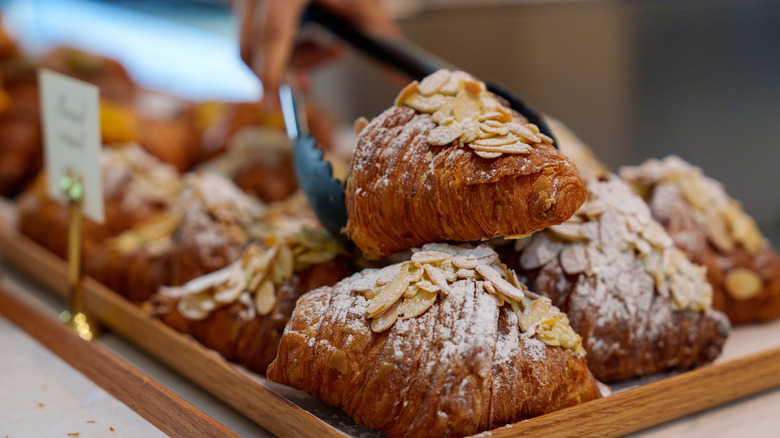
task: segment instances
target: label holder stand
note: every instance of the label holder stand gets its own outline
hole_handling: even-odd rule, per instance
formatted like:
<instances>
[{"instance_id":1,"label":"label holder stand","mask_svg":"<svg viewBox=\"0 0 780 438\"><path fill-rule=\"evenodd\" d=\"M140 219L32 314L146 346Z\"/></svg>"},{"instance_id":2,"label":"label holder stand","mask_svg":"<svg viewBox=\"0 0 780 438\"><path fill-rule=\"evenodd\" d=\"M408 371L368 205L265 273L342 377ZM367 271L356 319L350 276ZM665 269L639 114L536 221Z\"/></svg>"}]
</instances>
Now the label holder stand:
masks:
<instances>
[{"instance_id":1,"label":"label holder stand","mask_svg":"<svg viewBox=\"0 0 780 438\"><path fill-rule=\"evenodd\" d=\"M60 186L68 201L68 228L67 253L68 273L67 277L70 301L70 310L66 310L60 313L59 318L73 328L83 340L90 341L100 333L100 328L96 321L87 314L85 290L81 284L82 274L83 213L84 185L79 175L70 168L68 174L61 179Z\"/></svg>"}]
</instances>

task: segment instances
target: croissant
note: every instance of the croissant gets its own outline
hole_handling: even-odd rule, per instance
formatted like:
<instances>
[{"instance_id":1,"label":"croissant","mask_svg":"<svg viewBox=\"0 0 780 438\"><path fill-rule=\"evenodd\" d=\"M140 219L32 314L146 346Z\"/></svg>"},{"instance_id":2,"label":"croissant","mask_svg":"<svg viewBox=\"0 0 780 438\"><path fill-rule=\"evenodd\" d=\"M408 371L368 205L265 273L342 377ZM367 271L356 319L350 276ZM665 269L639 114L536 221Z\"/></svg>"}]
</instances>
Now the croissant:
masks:
<instances>
[{"instance_id":1,"label":"croissant","mask_svg":"<svg viewBox=\"0 0 780 438\"><path fill-rule=\"evenodd\" d=\"M678 247L684 251L693 261L707 267L707 277L714 290L714 307L726 313L733 324L767 321L780 316L780 261L777 253L763 236L751 217L742 210L739 203L727 195L720 183L703 175L701 169L693 166L673 155L663 160L650 160L637 167L624 167L620 172L646 199L653 215L666 229Z\"/></svg>"},{"instance_id":2,"label":"croissant","mask_svg":"<svg viewBox=\"0 0 780 438\"><path fill-rule=\"evenodd\" d=\"M346 203L348 211L347 234L368 258L377 258L429 242L449 241L474 241L496 237L527 234L567 220L584 201L586 194L584 184L574 165L551 145L553 141L485 89L485 85L464 73L441 70L418 83L413 82L398 96L397 105L385 111L365 127L359 135L346 185Z\"/></svg>"},{"instance_id":3,"label":"croissant","mask_svg":"<svg viewBox=\"0 0 780 438\"><path fill-rule=\"evenodd\" d=\"M645 203L616 175L608 175L602 180L590 180L588 186L589 196L582 208L568 221L500 250L503 258L533 290L548 297L569 316L572 327L582 335L590 369L597 378L607 382L678 369L687 369L711 362L719 355L730 330L729 322L723 314L711 309L712 289L706 280L704 268L690 262L657 222L653 220Z\"/></svg>"},{"instance_id":4,"label":"croissant","mask_svg":"<svg viewBox=\"0 0 780 438\"><path fill-rule=\"evenodd\" d=\"M550 301L528 292L511 273L500 267L495 252L485 246L472 249L430 243L414 254L411 260L379 270L365 270L331 287L322 287L301 297L282 336L277 356L266 372L269 380L292 386L345 411L360 424L373 429L380 429L389 437L412 436L465 436L601 397L601 388L587 369L579 338L570 328L566 316L550 305Z\"/></svg>"},{"instance_id":5,"label":"croissant","mask_svg":"<svg viewBox=\"0 0 780 438\"><path fill-rule=\"evenodd\" d=\"M347 259L339 255L338 244L322 230L300 230L295 232L275 233L264 238L271 246L253 243L245 249L240 258L229 266L193 280L180 287L164 287L152 297L156 315L166 323L181 332L188 333L205 345L217 351L228 360L245 364L251 370L263 372L275 357L280 337L298 298L304 293L321 286L334 284L351 273Z\"/></svg>"},{"instance_id":6,"label":"croissant","mask_svg":"<svg viewBox=\"0 0 780 438\"><path fill-rule=\"evenodd\" d=\"M252 238L258 236L260 224L267 213L264 205L240 191L232 182L215 173L200 172L186 174L183 179L183 187L175 202L168 210L126 231L107 242L107 247L112 253L112 266L104 277L112 277L107 284L119 284L117 291L131 300L140 302L146 300L162 285L182 285L188 281L225 267L235 261Z\"/></svg>"},{"instance_id":7,"label":"croissant","mask_svg":"<svg viewBox=\"0 0 780 438\"><path fill-rule=\"evenodd\" d=\"M84 270L89 275L98 275L92 267L94 261L98 266L103 255L93 257L92 252L101 246L105 240L122 232L164 211L172 204L180 188L178 173L172 168L149 155L137 146L130 146L120 149L102 149L101 154L101 177L103 182L105 222L101 225L85 217L84 224ZM18 203L19 225L20 231L61 257L66 257L68 215L67 206L48 197L46 189L46 176L41 174L34 185L21 195Z\"/></svg>"}]
</instances>

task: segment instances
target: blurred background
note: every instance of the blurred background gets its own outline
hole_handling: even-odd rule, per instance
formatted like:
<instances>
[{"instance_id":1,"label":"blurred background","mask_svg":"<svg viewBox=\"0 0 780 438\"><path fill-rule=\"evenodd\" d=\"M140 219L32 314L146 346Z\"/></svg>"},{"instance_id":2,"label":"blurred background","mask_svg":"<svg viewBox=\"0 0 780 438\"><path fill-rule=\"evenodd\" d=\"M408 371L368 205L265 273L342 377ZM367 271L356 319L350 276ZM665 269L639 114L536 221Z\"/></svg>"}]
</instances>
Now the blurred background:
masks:
<instances>
[{"instance_id":1,"label":"blurred background","mask_svg":"<svg viewBox=\"0 0 780 438\"><path fill-rule=\"evenodd\" d=\"M387 4L409 39L479 77L496 80L528 100L534 107L567 123L610 167L640 163L647 158L678 154L723 183L730 194L740 201L774 243L780 242L780 14L780 2L740 0L654 0L632 1L388 0ZM30 54L42 53L57 45L72 45L119 60L141 86L190 99L252 100L261 97L263 87L238 58L237 22L224 2L201 0L132 1L128 0L0 0L5 28ZM313 95L347 126L358 116L372 117L390 105L397 91L372 62L352 53L341 62L319 69L314 76Z\"/></svg>"}]
</instances>

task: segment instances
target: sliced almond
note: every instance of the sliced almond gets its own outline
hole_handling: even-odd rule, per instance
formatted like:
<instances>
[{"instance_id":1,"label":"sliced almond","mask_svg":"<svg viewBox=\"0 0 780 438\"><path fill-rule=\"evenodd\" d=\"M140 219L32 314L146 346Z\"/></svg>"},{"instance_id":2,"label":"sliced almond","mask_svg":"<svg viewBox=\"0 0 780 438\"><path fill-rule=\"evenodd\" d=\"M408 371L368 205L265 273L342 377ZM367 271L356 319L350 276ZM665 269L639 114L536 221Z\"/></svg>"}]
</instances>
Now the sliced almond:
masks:
<instances>
[{"instance_id":1,"label":"sliced almond","mask_svg":"<svg viewBox=\"0 0 780 438\"><path fill-rule=\"evenodd\" d=\"M456 267L464 269L474 269L480 263L478 259L474 258L467 257L461 256L452 257L452 262Z\"/></svg>"},{"instance_id":2,"label":"sliced almond","mask_svg":"<svg viewBox=\"0 0 780 438\"><path fill-rule=\"evenodd\" d=\"M509 133L509 127L505 124L499 124L499 126L492 126L486 123L480 123L479 128L486 133L491 134L485 137L500 136L507 136ZM482 117L478 117L478 121ZM496 112L495 114L501 115Z\"/></svg>"},{"instance_id":3,"label":"sliced almond","mask_svg":"<svg viewBox=\"0 0 780 438\"><path fill-rule=\"evenodd\" d=\"M450 293L450 288L445 276L443 272L439 269L426 263L423 267L431 282L439 288L443 293L448 294Z\"/></svg>"},{"instance_id":4,"label":"sliced almond","mask_svg":"<svg viewBox=\"0 0 780 438\"><path fill-rule=\"evenodd\" d=\"M473 270L469 269L459 269L455 274L458 278L463 279L473 279L477 278L476 274Z\"/></svg>"},{"instance_id":5,"label":"sliced almond","mask_svg":"<svg viewBox=\"0 0 780 438\"><path fill-rule=\"evenodd\" d=\"M545 265L556 257L563 249L565 244L560 242L554 241L550 239L542 234L533 236L530 242L521 255L520 259L520 263L523 269L536 269Z\"/></svg>"},{"instance_id":6,"label":"sliced almond","mask_svg":"<svg viewBox=\"0 0 780 438\"><path fill-rule=\"evenodd\" d=\"M486 122L486 125L492 128L504 127L505 123L500 122L504 118L504 114L500 111L490 111L481 114L477 117L477 121L482 122ZM484 101L483 104L484 107Z\"/></svg>"},{"instance_id":7,"label":"sliced almond","mask_svg":"<svg viewBox=\"0 0 780 438\"><path fill-rule=\"evenodd\" d=\"M371 327L373 331L378 333L383 331L389 328L394 324L398 317L398 310L400 306L400 302L396 302L379 316L371 321Z\"/></svg>"},{"instance_id":8,"label":"sliced almond","mask_svg":"<svg viewBox=\"0 0 780 438\"><path fill-rule=\"evenodd\" d=\"M729 232L723 219L718 215L713 213L705 219L704 223L707 234L714 246L725 253L731 252L734 247L734 241Z\"/></svg>"},{"instance_id":9,"label":"sliced almond","mask_svg":"<svg viewBox=\"0 0 780 438\"><path fill-rule=\"evenodd\" d=\"M480 151L478 150L474 152L479 156L483 158L492 159L500 157L503 154L500 152L492 152Z\"/></svg>"},{"instance_id":10,"label":"sliced almond","mask_svg":"<svg viewBox=\"0 0 780 438\"><path fill-rule=\"evenodd\" d=\"M492 283L496 291L500 293L506 297L518 300L523 299L524 295L522 291L518 289L501 277L501 275L488 265L481 264L476 267L476 271L486 280Z\"/></svg>"},{"instance_id":11,"label":"sliced almond","mask_svg":"<svg viewBox=\"0 0 780 438\"><path fill-rule=\"evenodd\" d=\"M482 152L495 153L518 154L527 154L531 152L532 148L525 144L520 142L516 142L511 144L506 144L499 146L486 146L480 145L475 142L469 145L473 150ZM481 139L476 141L482 141Z\"/></svg>"},{"instance_id":12,"label":"sliced almond","mask_svg":"<svg viewBox=\"0 0 780 438\"><path fill-rule=\"evenodd\" d=\"M411 258L412 261L420 263L428 263L432 264L441 262L450 258L450 255L442 252L434 251L418 251L413 254Z\"/></svg>"},{"instance_id":13,"label":"sliced almond","mask_svg":"<svg viewBox=\"0 0 780 438\"><path fill-rule=\"evenodd\" d=\"M429 281L425 280L421 280L416 283L416 287L423 290L427 292L433 293L437 292L441 289L440 288Z\"/></svg>"},{"instance_id":14,"label":"sliced almond","mask_svg":"<svg viewBox=\"0 0 780 438\"><path fill-rule=\"evenodd\" d=\"M573 275L589 271L589 261L584 246L580 244L577 244L566 247L560 254L560 261L562 269L566 274Z\"/></svg>"},{"instance_id":15,"label":"sliced almond","mask_svg":"<svg viewBox=\"0 0 780 438\"><path fill-rule=\"evenodd\" d=\"M437 92L444 85L449 81L451 74L449 70L441 69L425 78L419 83L418 90L422 95L428 96Z\"/></svg>"},{"instance_id":16,"label":"sliced almond","mask_svg":"<svg viewBox=\"0 0 780 438\"><path fill-rule=\"evenodd\" d=\"M395 106L399 106L399 107L404 105L407 98L414 94L418 93L418 87L419 83L417 81L413 81L404 88L399 94L396 98L395 102Z\"/></svg>"},{"instance_id":17,"label":"sliced almond","mask_svg":"<svg viewBox=\"0 0 780 438\"><path fill-rule=\"evenodd\" d=\"M536 135L532 130L527 127L515 122L507 124L510 132L532 143L538 143L542 142L541 138Z\"/></svg>"},{"instance_id":18,"label":"sliced almond","mask_svg":"<svg viewBox=\"0 0 780 438\"><path fill-rule=\"evenodd\" d=\"M509 134L504 136L498 136L485 139L481 139L473 141L472 147L476 148L477 146L482 147L494 147L512 144L518 142L518 137L513 134Z\"/></svg>"},{"instance_id":19,"label":"sliced almond","mask_svg":"<svg viewBox=\"0 0 780 438\"><path fill-rule=\"evenodd\" d=\"M463 130L460 124L454 123L449 125L440 125L431 130L428 134L427 139L428 143L435 146L442 146L447 145L455 141L462 136Z\"/></svg>"},{"instance_id":20,"label":"sliced almond","mask_svg":"<svg viewBox=\"0 0 780 438\"><path fill-rule=\"evenodd\" d=\"M749 269L741 267L737 267L729 271L724 280L724 286L729 295L738 300L747 300L752 298L759 294L763 288L763 282L760 276L755 272Z\"/></svg>"},{"instance_id":21,"label":"sliced almond","mask_svg":"<svg viewBox=\"0 0 780 438\"><path fill-rule=\"evenodd\" d=\"M461 120L460 124L462 128L462 133L459 140L463 143L469 143L477 140L480 131L478 125L469 119L466 119L462 121Z\"/></svg>"},{"instance_id":22,"label":"sliced almond","mask_svg":"<svg viewBox=\"0 0 780 438\"><path fill-rule=\"evenodd\" d=\"M247 284L246 277L240 269L234 271L235 275L231 277L230 281L226 283L224 288L220 291L213 294L213 299L218 303L231 303L237 300L240 295L244 290Z\"/></svg>"},{"instance_id":23,"label":"sliced almond","mask_svg":"<svg viewBox=\"0 0 780 438\"><path fill-rule=\"evenodd\" d=\"M467 73L460 71L452 71L448 80L438 91L443 94L450 95L456 95L460 89L460 82L473 80L473 77Z\"/></svg>"},{"instance_id":24,"label":"sliced almond","mask_svg":"<svg viewBox=\"0 0 780 438\"><path fill-rule=\"evenodd\" d=\"M195 304L192 300L192 298L188 299L190 297L185 297L179 301L177 305L177 311L185 318L191 320L200 320L204 319L208 316L209 312L202 309L199 302Z\"/></svg>"},{"instance_id":25,"label":"sliced almond","mask_svg":"<svg viewBox=\"0 0 780 438\"><path fill-rule=\"evenodd\" d=\"M456 96L453 109L453 115L457 121L470 120L475 119L481 113L483 106L478 94L476 94L465 89L461 89Z\"/></svg>"},{"instance_id":26,"label":"sliced almond","mask_svg":"<svg viewBox=\"0 0 780 438\"><path fill-rule=\"evenodd\" d=\"M408 298L412 297L417 294L418 288L415 284L411 284L413 285L408 286L406 290L403 295L404 298Z\"/></svg>"},{"instance_id":27,"label":"sliced almond","mask_svg":"<svg viewBox=\"0 0 780 438\"><path fill-rule=\"evenodd\" d=\"M370 300L366 313L366 318L375 318L382 314L394 304L405 292L410 282L410 269L413 263L405 263L402 267L397 276L380 290L376 297ZM423 265L427 268L430 265Z\"/></svg>"},{"instance_id":28,"label":"sliced almond","mask_svg":"<svg viewBox=\"0 0 780 438\"><path fill-rule=\"evenodd\" d=\"M576 242L586 240L584 235L582 233L582 224L567 221L561 224L549 227L550 232L562 240L569 242Z\"/></svg>"},{"instance_id":29,"label":"sliced almond","mask_svg":"<svg viewBox=\"0 0 780 438\"><path fill-rule=\"evenodd\" d=\"M431 307L435 302L438 294L425 291L419 288L413 297L405 298L401 304L398 313L405 318L411 318L419 316Z\"/></svg>"},{"instance_id":30,"label":"sliced almond","mask_svg":"<svg viewBox=\"0 0 780 438\"><path fill-rule=\"evenodd\" d=\"M405 99L405 105L413 108L418 111L425 113L432 114L445 105L446 101L444 96L438 95L425 96L415 93Z\"/></svg>"},{"instance_id":31,"label":"sliced almond","mask_svg":"<svg viewBox=\"0 0 780 438\"><path fill-rule=\"evenodd\" d=\"M276 297L274 285L271 281L263 281L255 294L255 304L257 313L263 315L267 315L272 311L276 301Z\"/></svg>"}]
</instances>

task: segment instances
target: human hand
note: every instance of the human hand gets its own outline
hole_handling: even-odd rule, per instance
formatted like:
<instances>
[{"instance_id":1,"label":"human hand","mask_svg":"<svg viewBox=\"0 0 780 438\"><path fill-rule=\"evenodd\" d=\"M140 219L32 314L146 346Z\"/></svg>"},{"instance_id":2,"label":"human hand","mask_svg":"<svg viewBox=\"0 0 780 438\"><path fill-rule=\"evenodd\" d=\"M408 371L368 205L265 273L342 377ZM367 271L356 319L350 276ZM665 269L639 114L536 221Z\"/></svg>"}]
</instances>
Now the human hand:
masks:
<instances>
[{"instance_id":1,"label":"human hand","mask_svg":"<svg viewBox=\"0 0 780 438\"><path fill-rule=\"evenodd\" d=\"M324 62L338 58L343 52L342 47L327 47L312 41L307 41L296 45L296 37L301 16L309 0L234 0L234 7L240 19L240 42L242 59L260 78L266 91L276 90L282 81L289 66L301 74L305 83L305 71ZM313 0L326 8L363 28L368 32L385 37L392 37L400 35L398 28L382 8L381 0Z\"/></svg>"}]
</instances>

